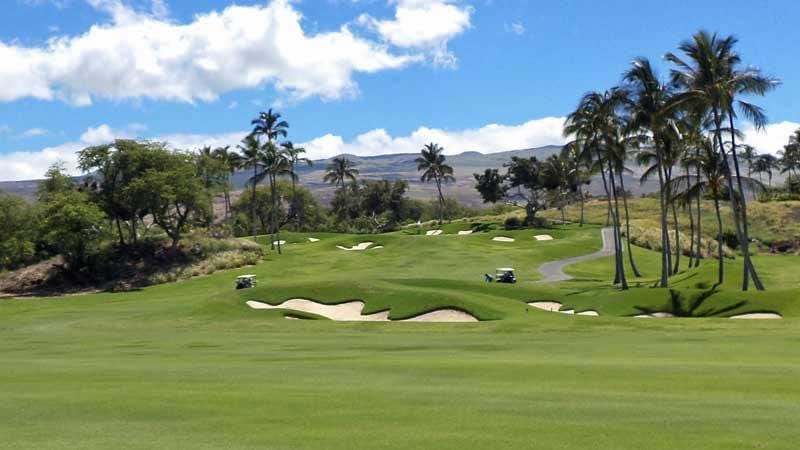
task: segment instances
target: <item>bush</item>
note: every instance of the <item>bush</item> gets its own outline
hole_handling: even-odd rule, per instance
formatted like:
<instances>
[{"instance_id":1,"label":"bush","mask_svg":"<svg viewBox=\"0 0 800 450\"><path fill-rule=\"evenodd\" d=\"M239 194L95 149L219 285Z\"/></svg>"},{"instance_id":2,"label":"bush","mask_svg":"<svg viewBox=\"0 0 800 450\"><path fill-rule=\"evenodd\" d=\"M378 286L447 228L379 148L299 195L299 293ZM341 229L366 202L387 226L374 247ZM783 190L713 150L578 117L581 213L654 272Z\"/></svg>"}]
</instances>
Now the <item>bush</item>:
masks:
<instances>
[{"instance_id":1,"label":"bush","mask_svg":"<svg viewBox=\"0 0 800 450\"><path fill-rule=\"evenodd\" d=\"M515 216L511 216L506 218L504 222L504 226L506 230L514 230L522 228L523 224L523 221L519 218Z\"/></svg>"}]
</instances>

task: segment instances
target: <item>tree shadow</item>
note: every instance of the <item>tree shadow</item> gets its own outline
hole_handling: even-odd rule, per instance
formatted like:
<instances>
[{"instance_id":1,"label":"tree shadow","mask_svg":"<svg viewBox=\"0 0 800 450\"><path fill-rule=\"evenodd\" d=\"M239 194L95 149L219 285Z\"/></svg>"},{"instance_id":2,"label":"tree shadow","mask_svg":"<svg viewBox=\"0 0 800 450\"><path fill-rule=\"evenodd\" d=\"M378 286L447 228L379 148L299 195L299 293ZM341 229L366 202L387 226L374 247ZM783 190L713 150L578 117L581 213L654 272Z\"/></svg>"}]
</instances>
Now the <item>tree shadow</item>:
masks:
<instances>
[{"instance_id":1,"label":"tree shadow","mask_svg":"<svg viewBox=\"0 0 800 450\"><path fill-rule=\"evenodd\" d=\"M690 318L696 318L720 316L745 306L748 302L743 300L730 305L718 308L712 306L704 307L705 303L713 296L719 292L716 286L708 290L703 291L691 297L687 298L685 294L675 289L670 289L670 297L669 302L662 310L655 310L648 307L634 306L643 314L653 314L657 312L668 312L677 317Z\"/></svg>"}]
</instances>

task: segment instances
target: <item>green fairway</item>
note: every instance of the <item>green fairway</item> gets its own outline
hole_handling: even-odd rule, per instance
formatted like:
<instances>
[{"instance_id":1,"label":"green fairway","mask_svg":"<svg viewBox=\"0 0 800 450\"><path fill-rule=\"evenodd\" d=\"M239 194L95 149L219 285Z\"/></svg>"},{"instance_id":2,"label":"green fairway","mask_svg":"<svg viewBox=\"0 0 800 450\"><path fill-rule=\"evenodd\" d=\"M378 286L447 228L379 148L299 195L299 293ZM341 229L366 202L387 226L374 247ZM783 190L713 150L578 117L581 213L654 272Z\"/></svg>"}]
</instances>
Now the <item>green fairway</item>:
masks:
<instances>
[{"instance_id":1,"label":"green fairway","mask_svg":"<svg viewBox=\"0 0 800 450\"><path fill-rule=\"evenodd\" d=\"M770 290L765 293L740 294L735 289L739 260L728 263L730 282L693 312L717 317L646 320L628 318L643 308L662 309L669 304L670 291L648 288L657 273L657 255L639 248L634 250L646 277L631 292L621 293L610 285L611 259L588 261L567 268L577 279L555 285L538 283L537 267L544 262L593 252L601 248L600 228L571 226L564 229L477 232L466 237L453 234L470 227L470 222L449 224L442 236L423 236L415 230L381 235L285 234L284 255L271 254L260 265L127 293L107 293L52 299L19 299L0 302L0 417L1 448L73 448L464 449L468 448L663 449L795 448L800 439L800 303L794 288L800 280L796 256L762 256L757 259ZM401 323L346 323L323 320L285 320L283 311L254 311L244 304L250 299L276 304L297 296L331 303L360 298L366 303L365 313L390 309L391 318L403 318L439 308L454 307L468 311L485 321L471 324ZM701 268L677 275L672 282L687 302L708 289L715 275L716 262L708 260ZM537 300L557 300L569 306L600 311L602 317L578 317L540 311L525 304ZM482 275L504 265L517 269L517 285L484 284ZM773 321L735 321L723 317L751 311L775 311L786 318ZM259 288L234 291L235 275L258 274ZM350 252L337 249L367 241L385 248ZM536 242L533 234L552 234L554 242ZM492 241L495 235L516 238L512 244Z\"/></svg>"}]
</instances>

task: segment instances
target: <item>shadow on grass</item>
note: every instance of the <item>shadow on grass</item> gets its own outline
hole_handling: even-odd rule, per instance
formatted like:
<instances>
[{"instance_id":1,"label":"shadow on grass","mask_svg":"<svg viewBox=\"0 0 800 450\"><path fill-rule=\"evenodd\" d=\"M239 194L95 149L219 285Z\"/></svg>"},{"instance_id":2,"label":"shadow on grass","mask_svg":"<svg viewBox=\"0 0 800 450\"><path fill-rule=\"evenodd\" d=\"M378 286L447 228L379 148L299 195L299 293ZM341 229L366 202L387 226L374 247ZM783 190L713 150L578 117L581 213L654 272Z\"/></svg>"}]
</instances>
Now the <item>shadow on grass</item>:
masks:
<instances>
[{"instance_id":1,"label":"shadow on grass","mask_svg":"<svg viewBox=\"0 0 800 450\"><path fill-rule=\"evenodd\" d=\"M689 318L721 316L740 308L747 304L747 301L740 301L730 305L718 308L712 307L708 307L704 308L705 303L713 296L719 292L716 287L701 292L688 299L685 294L675 289L670 289L670 298L667 306L659 311L648 307L634 306L643 314L653 314L657 312L668 312L677 317Z\"/></svg>"}]
</instances>

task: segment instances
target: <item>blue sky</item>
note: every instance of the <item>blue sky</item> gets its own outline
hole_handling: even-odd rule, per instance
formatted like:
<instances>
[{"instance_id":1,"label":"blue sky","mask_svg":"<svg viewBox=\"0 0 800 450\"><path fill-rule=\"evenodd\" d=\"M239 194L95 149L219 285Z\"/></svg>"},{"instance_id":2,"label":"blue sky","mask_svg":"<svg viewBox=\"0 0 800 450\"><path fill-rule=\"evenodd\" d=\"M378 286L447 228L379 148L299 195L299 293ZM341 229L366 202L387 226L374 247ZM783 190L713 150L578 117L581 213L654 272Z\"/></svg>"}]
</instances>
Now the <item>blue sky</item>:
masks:
<instances>
[{"instance_id":1,"label":"blue sky","mask_svg":"<svg viewBox=\"0 0 800 450\"><path fill-rule=\"evenodd\" d=\"M196 0L7 0L0 21L0 179L24 179L38 176L57 159L74 168L74 150L121 136L165 140L180 148L237 143L258 111L274 105L291 124L291 140L304 144L314 158L345 152L365 155L416 150L424 141L437 140L453 153L469 150L494 151L561 143L560 122L584 92L613 86L633 56L650 56L667 73L661 56L700 28L738 36L744 61L784 80L779 90L756 101L766 109L772 124L764 134L748 133L748 140L764 151L777 151L800 119L795 100L800 98L800 61L795 57L800 31L793 18L800 17L800 3L786 0L771 0L756 8L748 1L665 2L568 0L558 1L468 0L238 0Z\"/></svg>"}]
</instances>

